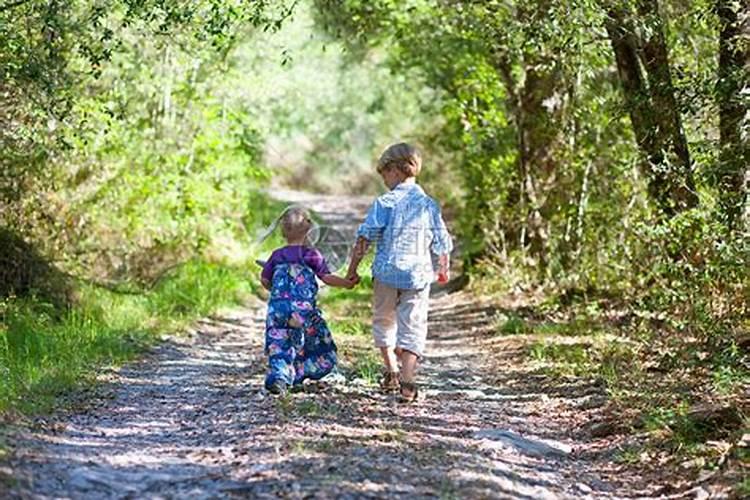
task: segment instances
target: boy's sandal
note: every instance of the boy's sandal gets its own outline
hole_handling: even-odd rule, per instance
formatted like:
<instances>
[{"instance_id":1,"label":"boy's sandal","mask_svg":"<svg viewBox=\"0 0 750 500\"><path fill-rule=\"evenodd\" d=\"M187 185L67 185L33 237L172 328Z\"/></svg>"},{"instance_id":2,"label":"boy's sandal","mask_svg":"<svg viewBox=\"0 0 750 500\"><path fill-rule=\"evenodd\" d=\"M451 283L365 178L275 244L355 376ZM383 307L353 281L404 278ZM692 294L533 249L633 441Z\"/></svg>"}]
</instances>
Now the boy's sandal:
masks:
<instances>
[{"instance_id":1,"label":"boy's sandal","mask_svg":"<svg viewBox=\"0 0 750 500\"><path fill-rule=\"evenodd\" d=\"M417 399L418 395L418 387L416 383L412 382L408 382L400 381L400 397L401 402L408 403L413 402Z\"/></svg>"},{"instance_id":2,"label":"boy's sandal","mask_svg":"<svg viewBox=\"0 0 750 500\"><path fill-rule=\"evenodd\" d=\"M399 390L400 386L399 376L398 372L385 372L382 376L380 383L380 387L383 392L395 392Z\"/></svg>"}]
</instances>

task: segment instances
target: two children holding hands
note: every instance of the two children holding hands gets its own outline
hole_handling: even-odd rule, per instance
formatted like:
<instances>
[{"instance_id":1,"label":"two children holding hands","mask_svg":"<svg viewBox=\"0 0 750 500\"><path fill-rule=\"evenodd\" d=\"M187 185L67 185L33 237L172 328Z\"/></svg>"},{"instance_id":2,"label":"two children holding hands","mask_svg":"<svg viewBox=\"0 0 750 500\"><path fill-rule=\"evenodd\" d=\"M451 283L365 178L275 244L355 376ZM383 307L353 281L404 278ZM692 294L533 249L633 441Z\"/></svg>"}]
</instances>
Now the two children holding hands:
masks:
<instances>
[{"instance_id":1,"label":"two children holding hands","mask_svg":"<svg viewBox=\"0 0 750 500\"><path fill-rule=\"evenodd\" d=\"M336 363L335 344L315 302L317 287L315 275L328 285L351 288L359 282L358 266L372 244L376 247L372 268L373 284L373 334L375 345L380 349L384 367L381 389L400 393L403 402L414 401L418 395L415 373L419 360L423 357L426 342L430 284L436 279L444 284L449 278L449 255L452 249L452 241L441 215L439 205L415 182L422 165L421 154L411 145L400 143L388 147L378 161L377 170L389 190L374 201L358 231L346 278L331 274L320 251L303 245L309 227L309 217L304 210L288 211L282 220L282 229L289 245L275 251L265 265L262 276L264 285L271 290L266 327L266 352L269 357L269 370L265 386L272 392L282 392L290 385L301 383L306 378L318 379L330 372Z\"/></svg>"}]
</instances>

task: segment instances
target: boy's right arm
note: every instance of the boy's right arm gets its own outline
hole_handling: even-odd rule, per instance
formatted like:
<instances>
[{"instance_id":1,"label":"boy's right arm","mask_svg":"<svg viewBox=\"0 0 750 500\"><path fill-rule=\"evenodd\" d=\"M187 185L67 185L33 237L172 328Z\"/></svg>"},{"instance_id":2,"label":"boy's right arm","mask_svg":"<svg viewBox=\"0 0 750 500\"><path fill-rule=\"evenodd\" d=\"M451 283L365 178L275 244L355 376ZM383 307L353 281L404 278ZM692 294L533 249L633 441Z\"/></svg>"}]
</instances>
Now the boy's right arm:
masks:
<instances>
[{"instance_id":1,"label":"boy's right arm","mask_svg":"<svg viewBox=\"0 0 750 500\"><path fill-rule=\"evenodd\" d=\"M432 220L433 241L431 242L430 249L432 253L438 256L438 282L444 284L448 282L450 277L450 271L449 258L450 254L453 249L453 242L441 214L440 208L433 199L429 207Z\"/></svg>"},{"instance_id":2,"label":"boy's right arm","mask_svg":"<svg viewBox=\"0 0 750 500\"><path fill-rule=\"evenodd\" d=\"M447 283L450 278L449 254L443 254L438 257L438 283L443 284Z\"/></svg>"}]
</instances>

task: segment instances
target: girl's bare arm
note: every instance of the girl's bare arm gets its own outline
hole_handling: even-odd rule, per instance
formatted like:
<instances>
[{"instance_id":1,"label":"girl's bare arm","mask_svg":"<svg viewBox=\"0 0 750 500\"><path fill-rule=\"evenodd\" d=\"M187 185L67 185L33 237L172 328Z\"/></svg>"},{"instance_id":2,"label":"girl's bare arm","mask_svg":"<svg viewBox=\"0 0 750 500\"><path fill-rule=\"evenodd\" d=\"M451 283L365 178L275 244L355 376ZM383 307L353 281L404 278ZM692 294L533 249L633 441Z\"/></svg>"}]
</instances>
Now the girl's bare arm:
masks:
<instances>
[{"instance_id":1,"label":"girl's bare arm","mask_svg":"<svg viewBox=\"0 0 750 500\"><path fill-rule=\"evenodd\" d=\"M330 286L336 287L351 288L355 285L358 280L349 279L345 278L332 274L321 276L321 280L326 284Z\"/></svg>"},{"instance_id":2,"label":"girl's bare arm","mask_svg":"<svg viewBox=\"0 0 750 500\"><path fill-rule=\"evenodd\" d=\"M271 289L271 282L265 278L261 277L261 283L265 289L270 291Z\"/></svg>"}]
</instances>

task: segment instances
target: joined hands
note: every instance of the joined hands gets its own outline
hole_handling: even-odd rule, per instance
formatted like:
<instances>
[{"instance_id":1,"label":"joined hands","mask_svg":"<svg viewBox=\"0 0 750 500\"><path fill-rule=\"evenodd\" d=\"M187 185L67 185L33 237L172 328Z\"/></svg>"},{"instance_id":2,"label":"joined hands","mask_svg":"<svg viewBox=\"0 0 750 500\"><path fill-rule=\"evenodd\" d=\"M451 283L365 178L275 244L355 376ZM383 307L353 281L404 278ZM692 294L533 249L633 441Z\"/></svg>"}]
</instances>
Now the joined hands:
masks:
<instances>
[{"instance_id":1,"label":"joined hands","mask_svg":"<svg viewBox=\"0 0 750 500\"><path fill-rule=\"evenodd\" d=\"M359 275L355 272L349 272L346 277L345 279L350 282L351 286L347 287L348 288L352 288L358 284L360 284L359 283L361 279Z\"/></svg>"}]
</instances>

